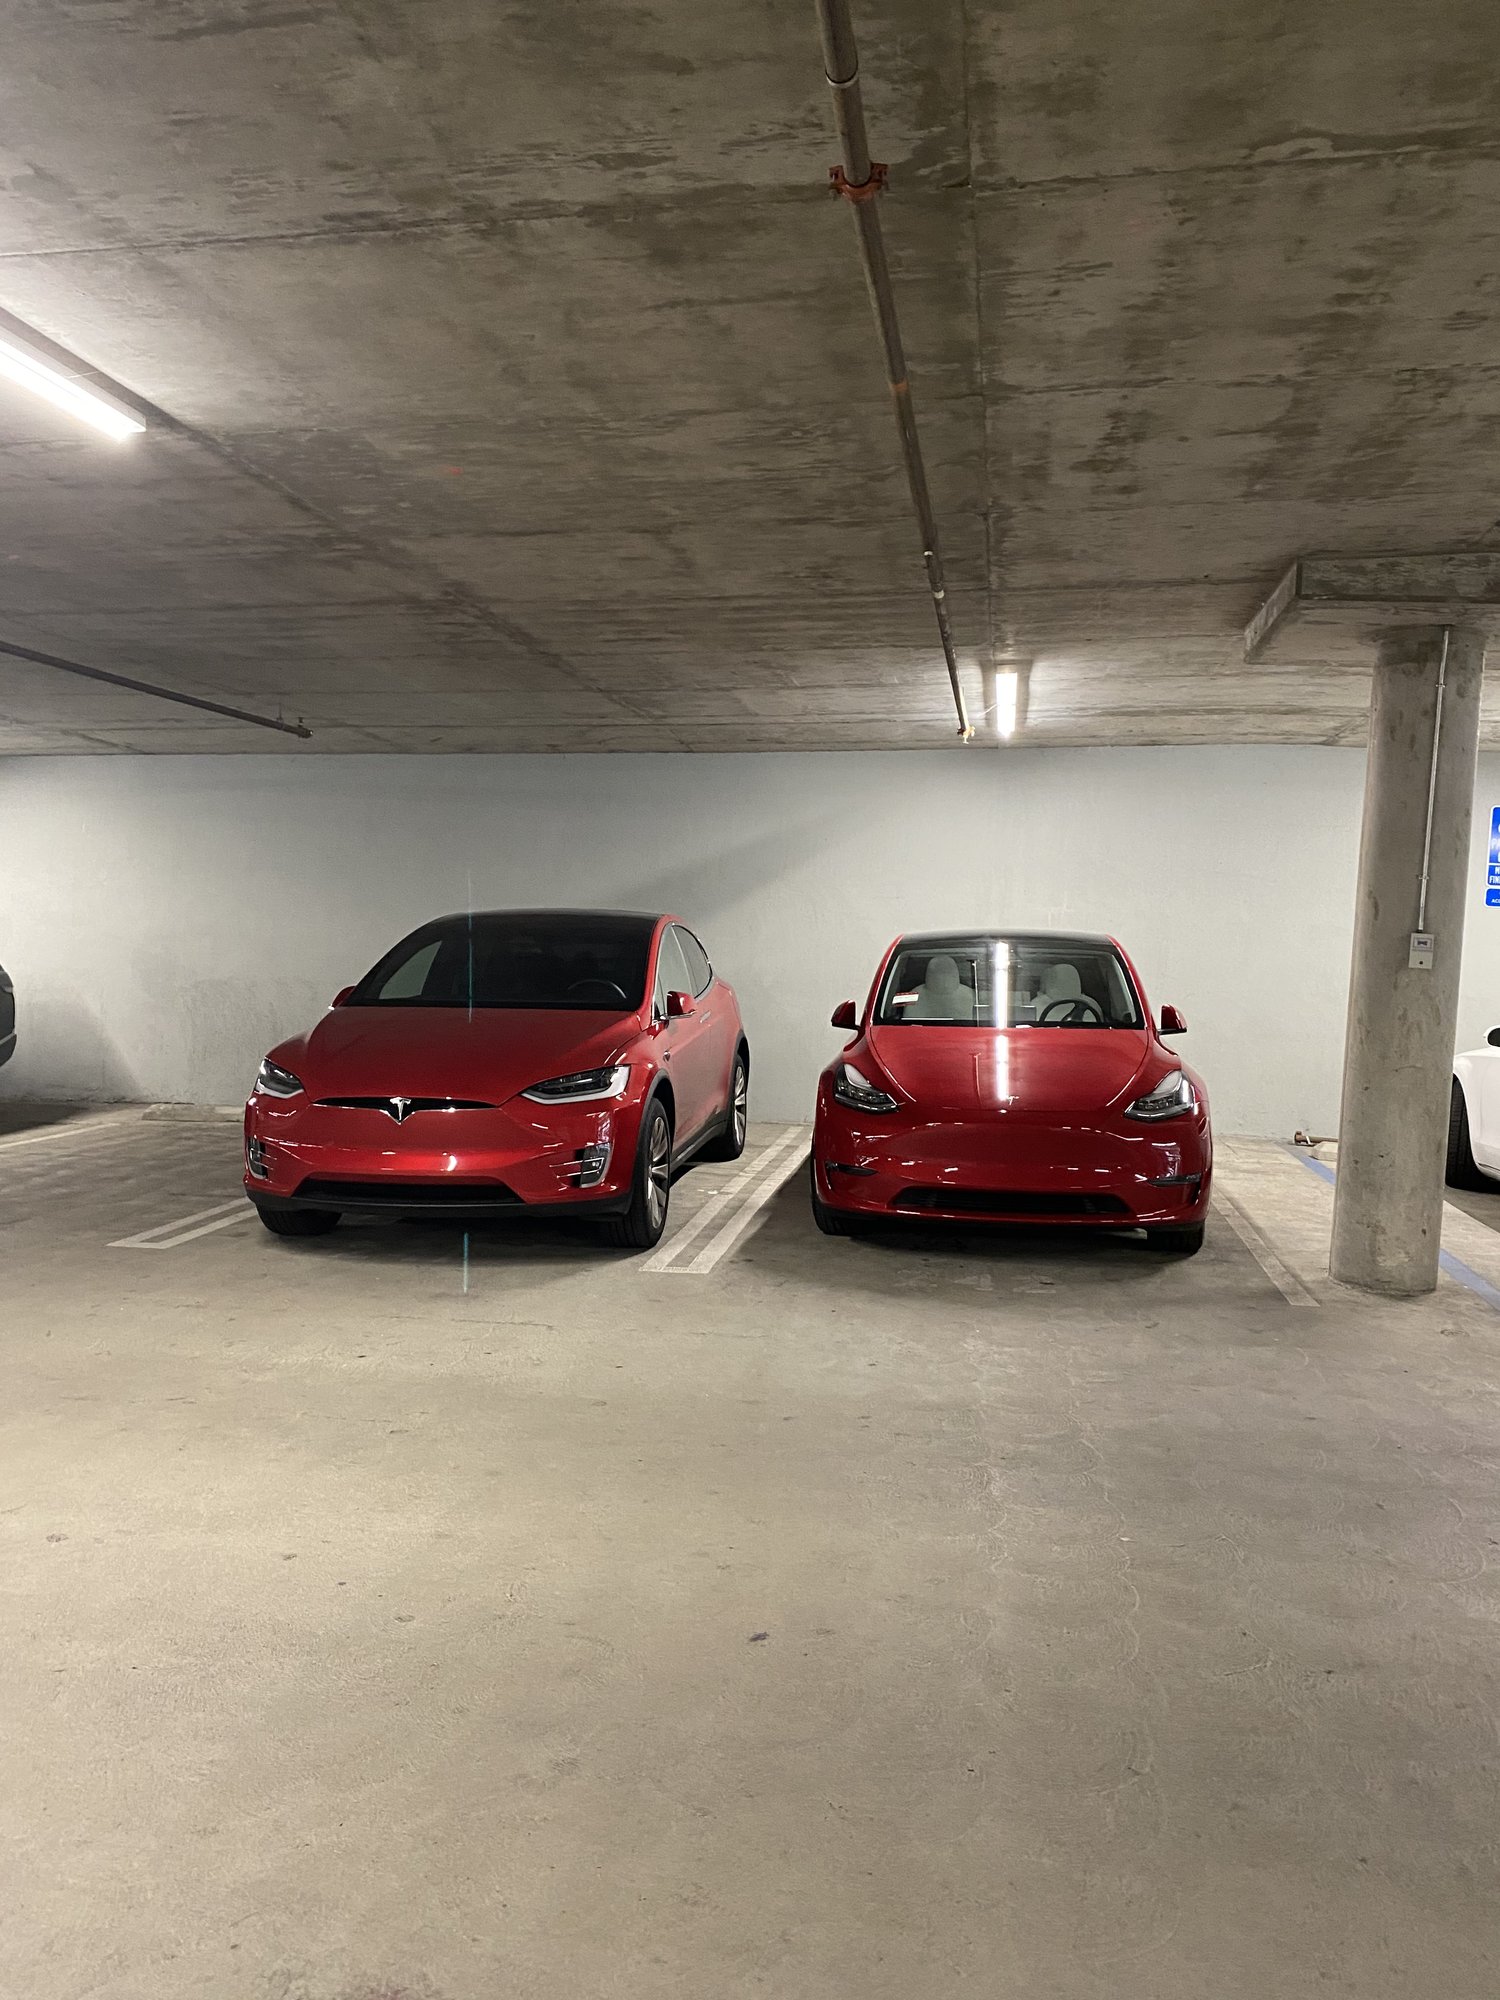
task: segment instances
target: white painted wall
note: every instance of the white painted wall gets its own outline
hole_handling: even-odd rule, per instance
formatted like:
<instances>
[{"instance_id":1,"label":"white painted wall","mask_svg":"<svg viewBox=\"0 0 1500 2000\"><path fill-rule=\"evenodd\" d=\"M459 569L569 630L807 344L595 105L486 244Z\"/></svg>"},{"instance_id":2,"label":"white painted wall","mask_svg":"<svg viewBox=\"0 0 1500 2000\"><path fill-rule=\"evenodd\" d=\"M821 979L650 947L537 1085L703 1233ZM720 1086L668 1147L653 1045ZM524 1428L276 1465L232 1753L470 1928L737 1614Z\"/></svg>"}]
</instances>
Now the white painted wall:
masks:
<instances>
[{"instance_id":1,"label":"white painted wall","mask_svg":"<svg viewBox=\"0 0 1500 2000\"><path fill-rule=\"evenodd\" d=\"M900 929L960 924L1113 929L1136 955L1154 1003L1177 1002L1193 1025L1184 1047L1210 1084L1220 1129L1279 1134L1335 1128L1363 766L1359 750L1265 748L743 756L78 758L0 760L0 957L18 986L20 1049L0 1075L0 1095L231 1102L242 1095L265 1048L303 1026L407 928L450 909L552 902L673 910L692 922L740 993L753 1043L757 1115L807 1116L817 1070L839 1044L827 1017L840 998L863 995L880 949ZM1500 758L1486 757L1481 771L1460 1040L1469 1046L1500 1018L1500 912L1483 909L1482 853L1491 803L1500 801Z\"/></svg>"}]
</instances>

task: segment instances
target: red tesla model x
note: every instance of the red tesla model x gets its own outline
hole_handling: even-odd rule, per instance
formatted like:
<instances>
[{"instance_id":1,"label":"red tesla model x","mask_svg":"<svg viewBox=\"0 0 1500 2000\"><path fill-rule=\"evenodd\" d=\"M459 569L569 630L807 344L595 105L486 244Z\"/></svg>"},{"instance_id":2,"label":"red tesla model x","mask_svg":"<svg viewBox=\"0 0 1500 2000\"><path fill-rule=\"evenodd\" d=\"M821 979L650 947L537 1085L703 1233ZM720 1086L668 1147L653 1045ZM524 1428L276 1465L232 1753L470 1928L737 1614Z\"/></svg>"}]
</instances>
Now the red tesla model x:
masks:
<instances>
[{"instance_id":1,"label":"red tesla model x","mask_svg":"<svg viewBox=\"0 0 1500 2000\"><path fill-rule=\"evenodd\" d=\"M852 1000L839 1007L832 1024L857 1033L820 1079L813 1143L812 1198L815 1218L825 1233L840 1234L879 1218L912 1217L1144 1228L1152 1245L1189 1255L1202 1245L1213 1157L1208 1105L1201 1080L1175 1058L1160 1038L1186 1030L1181 1014L1167 1006L1154 1026L1139 979L1121 946L1105 936L983 932L903 936L889 947L860 1021Z\"/></svg>"},{"instance_id":2,"label":"red tesla model x","mask_svg":"<svg viewBox=\"0 0 1500 2000\"><path fill-rule=\"evenodd\" d=\"M598 1218L615 1245L647 1249L662 1235L674 1169L700 1150L732 1160L744 1149L750 1055L734 992L712 969L698 938L674 917L609 912L524 910L451 916L428 923L397 944L308 1034L277 1045L263 1062L245 1113L246 1189L266 1226L278 1236L311 1236L331 1230L343 1214L479 1218L556 1215Z\"/></svg>"}]
</instances>

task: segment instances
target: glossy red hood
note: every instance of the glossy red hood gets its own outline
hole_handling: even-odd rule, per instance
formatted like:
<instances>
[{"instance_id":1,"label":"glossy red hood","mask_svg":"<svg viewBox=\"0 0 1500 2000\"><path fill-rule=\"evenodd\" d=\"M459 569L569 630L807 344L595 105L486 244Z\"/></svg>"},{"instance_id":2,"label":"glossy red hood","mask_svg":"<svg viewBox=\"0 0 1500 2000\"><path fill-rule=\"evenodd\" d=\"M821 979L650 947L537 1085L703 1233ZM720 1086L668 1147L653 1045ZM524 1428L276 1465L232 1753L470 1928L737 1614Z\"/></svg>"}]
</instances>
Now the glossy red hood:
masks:
<instances>
[{"instance_id":1,"label":"glossy red hood","mask_svg":"<svg viewBox=\"0 0 1500 2000\"><path fill-rule=\"evenodd\" d=\"M272 1057L299 1076L309 1097L387 1095L466 1097L498 1105L538 1081L579 1069L600 1067L618 1057L639 1031L639 1016L589 1010L475 1009L355 1006L331 1010L308 1035L280 1045Z\"/></svg>"},{"instance_id":2,"label":"glossy red hood","mask_svg":"<svg viewBox=\"0 0 1500 2000\"><path fill-rule=\"evenodd\" d=\"M921 1108L972 1114L980 1107L1045 1114L1096 1111L1140 1093L1134 1086L1149 1061L1153 1040L1144 1030L1023 1028L1004 1031L901 1024L872 1028L866 1038L875 1058L891 1080Z\"/></svg>"}]
</instances>

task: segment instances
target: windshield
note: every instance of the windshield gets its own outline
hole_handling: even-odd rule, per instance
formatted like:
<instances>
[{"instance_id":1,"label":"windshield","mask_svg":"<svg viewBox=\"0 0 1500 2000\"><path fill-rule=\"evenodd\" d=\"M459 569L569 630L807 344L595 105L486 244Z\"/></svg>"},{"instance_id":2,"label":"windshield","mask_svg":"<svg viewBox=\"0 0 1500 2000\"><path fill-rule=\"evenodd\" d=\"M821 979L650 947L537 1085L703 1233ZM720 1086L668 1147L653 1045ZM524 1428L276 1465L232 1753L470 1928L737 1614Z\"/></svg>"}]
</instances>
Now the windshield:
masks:
<instances>
[{"instance_id":1,"label":"windshield","mask_svg":"<svg viewBox=\"0 0 1500 2000\"><path fill-rule=\"evenodd\" d=\"M1060 1028L1137 1028L1142 1015L1134 988L1120 956L1105 940L1039 935L970 935L905 940L895 953L883 982L874 1018L880 1024Z\"/></svg>"},{"instance_id":2,"label":"windshield","mask_svg":"<svg viewBox=\"0 0 1500 2000\"><path fill-rule=\"evenodd\" d=\"M428 924L398 944L361 981L344 1005L632 1011L643 1004L648 956L657 920L649 916L580 912L526 911L451 917Z\"/></svg>"}]
</instances>

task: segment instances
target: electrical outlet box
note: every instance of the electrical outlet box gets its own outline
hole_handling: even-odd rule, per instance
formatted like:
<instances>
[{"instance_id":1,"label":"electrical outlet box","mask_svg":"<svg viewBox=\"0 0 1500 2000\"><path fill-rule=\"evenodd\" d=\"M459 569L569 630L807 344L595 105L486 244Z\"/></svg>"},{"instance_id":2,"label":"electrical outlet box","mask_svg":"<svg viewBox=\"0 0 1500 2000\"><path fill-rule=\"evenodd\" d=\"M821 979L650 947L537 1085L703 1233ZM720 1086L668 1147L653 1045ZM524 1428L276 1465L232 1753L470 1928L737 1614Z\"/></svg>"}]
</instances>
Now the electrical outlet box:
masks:
<instances>
[{"instance_id":1,"label":"electrical outlet box","mask_svg":"<svg viewBox=\"0 0 1500 2000\"><path fill-rule=\"evenodd\" d=\"M1432 933L1415 932L1410 935L1408 967L1414 970L1429 970L1433 968L1435 939Z\"/></svg>"}]
</instances>

